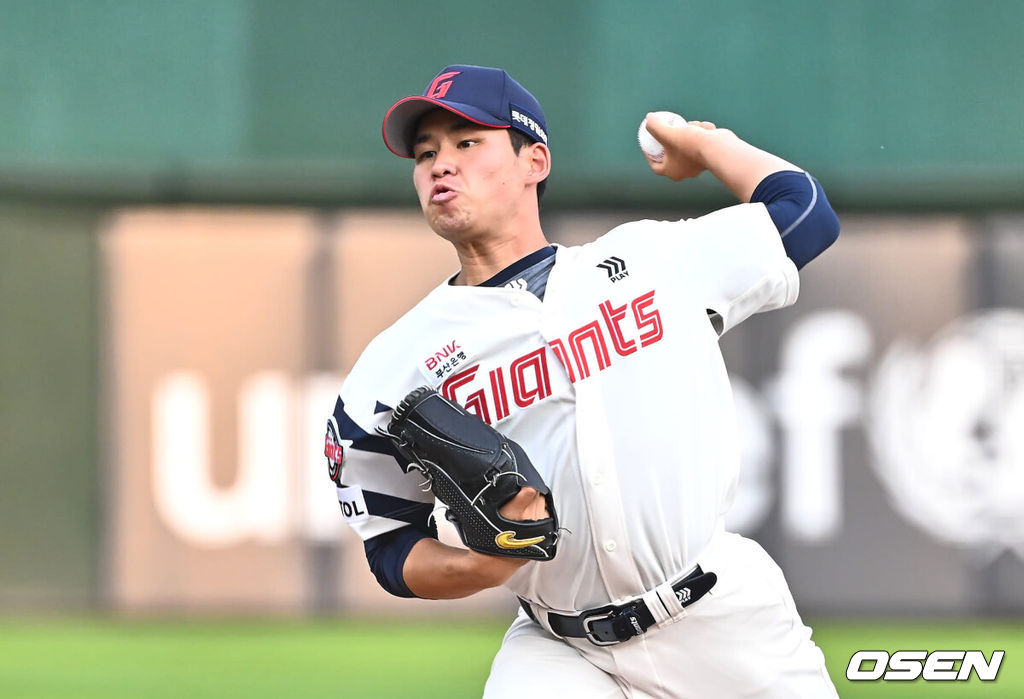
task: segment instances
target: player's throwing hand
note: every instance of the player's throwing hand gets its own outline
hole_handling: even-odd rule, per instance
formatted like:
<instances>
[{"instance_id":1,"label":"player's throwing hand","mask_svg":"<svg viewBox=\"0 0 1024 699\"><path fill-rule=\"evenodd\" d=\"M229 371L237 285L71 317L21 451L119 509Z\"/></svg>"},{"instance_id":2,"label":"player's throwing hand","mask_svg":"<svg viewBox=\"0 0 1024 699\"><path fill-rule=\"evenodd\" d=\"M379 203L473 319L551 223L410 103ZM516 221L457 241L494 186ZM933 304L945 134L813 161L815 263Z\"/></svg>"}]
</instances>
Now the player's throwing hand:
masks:
<instances>
[{"instance_id":1,"label":"player's throwing hand","mask_svg":"<svg viewBox=\"0 0 1024 699\"><path fill-rule=\"evenodd\" d=\"M646 128L654 138L664 146L665 154L660 162L647 156L648 164L656 174L665 176L675 181L698 176L708 168L702 147L707 140L708 132L733 135L725 129L717 129L713 122L701 121L691 121L670 127L656 112L647 115Z\"/></svg>"}]
</instances>

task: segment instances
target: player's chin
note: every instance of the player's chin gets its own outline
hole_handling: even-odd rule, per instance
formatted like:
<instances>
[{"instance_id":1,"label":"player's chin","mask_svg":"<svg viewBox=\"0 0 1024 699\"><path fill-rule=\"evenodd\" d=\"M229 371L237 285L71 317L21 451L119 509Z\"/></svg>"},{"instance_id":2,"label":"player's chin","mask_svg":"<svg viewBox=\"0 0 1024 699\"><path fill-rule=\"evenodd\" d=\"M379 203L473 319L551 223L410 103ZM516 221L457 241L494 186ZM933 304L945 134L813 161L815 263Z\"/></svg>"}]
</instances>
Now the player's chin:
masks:
<instances>
[{"instance_id":1,"label":"player's chin","mask_svg":"<svg viewBox=\"0 0 1024 699\"><path fill-rule=\"evenodd\" d=\"M470 228L469 218L463 211L439 211L435 208L427 211L427 218L431 227L440 237L454 242L462 238Z\"/></svg>"}]
</instances>

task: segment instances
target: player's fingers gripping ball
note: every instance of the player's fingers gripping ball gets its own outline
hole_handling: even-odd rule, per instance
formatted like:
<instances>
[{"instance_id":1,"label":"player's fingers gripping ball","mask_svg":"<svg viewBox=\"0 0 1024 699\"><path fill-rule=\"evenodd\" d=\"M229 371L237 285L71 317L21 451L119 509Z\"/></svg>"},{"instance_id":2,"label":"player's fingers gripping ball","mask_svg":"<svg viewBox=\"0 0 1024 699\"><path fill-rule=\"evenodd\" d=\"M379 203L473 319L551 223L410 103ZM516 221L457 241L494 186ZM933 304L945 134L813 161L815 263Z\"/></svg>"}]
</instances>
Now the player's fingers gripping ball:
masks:
<instances>
[{"instance_id":1,"label":"player's fingers gripping ball","mask_svg":"<svg viewBox=\"0 0 1024 699\"><path fill-rule=\"evenodd\" d=\"M411 466L424 473L435 496L448 507L446 516L455 526L464 544L471 549L486 554L537 560L550 560L555 556L558 525L550 490L534 467L521 447L460 406L444 398L431 388L424 386L410 392L394 410L387 428L384 432ZM509 519L501 515L499 509L525 486L533 488L545 498L549 516L543 519L522 521Z\"/></svg>"},{"instance_id":2,"label":"player's fingers gripping ball","mask_svg":"<svg viewBox=\"0 0 1024 699\"><path fill-rule=\"evenodd\" d=\"M650 160L659 163L664 161L665 155L665 146L650 133L647 127L647 117L641 123L638 132L638 141L641 149ZM686 121L682 116L673 112L659 111L651 114L668 126L673 127L685 125Z\"/></svg>"}]
</instances>

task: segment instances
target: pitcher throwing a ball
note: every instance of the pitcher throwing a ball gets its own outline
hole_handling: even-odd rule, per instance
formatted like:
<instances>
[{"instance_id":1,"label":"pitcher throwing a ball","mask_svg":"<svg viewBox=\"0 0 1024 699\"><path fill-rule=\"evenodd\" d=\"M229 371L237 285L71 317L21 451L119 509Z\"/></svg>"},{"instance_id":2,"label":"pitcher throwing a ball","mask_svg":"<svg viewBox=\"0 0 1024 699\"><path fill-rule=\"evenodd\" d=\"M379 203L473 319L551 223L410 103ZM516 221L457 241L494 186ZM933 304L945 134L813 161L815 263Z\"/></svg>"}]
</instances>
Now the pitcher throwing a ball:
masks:
<instances>
[{"instance_id":1,"label":"pitcher throwing a ball","mask_svg":"<svg viewBox=\"0 0 1024 699\"><path fill-rule=\"evenodd\" d=\"M385 590L403 597L457 598L502 584L519 598L522 609L506 635L483 693L489 697L834 697L822 654L799 616L782 572L757 543L723 529L738 474L737 436L730 388L718 337L753 314L795 303L801 269L838 236L838 221L817 181L799 168L708 122L647 118L645 128L665 153L649 160L653 172L679 181L710 170L742 203L696 219L626 223L577 248L549 244L539 222L539 204L557 146L538 101L503 70L454 64L431 78L422 94L398 101L385 115L382 135L392 153L411 160L416 194L430 228L454 246L461 268L368 346L344 383L328 426L325 453L347 520L364 541L369 566ZM437 497L468 548L440 544L432 518Z\"/></svg>"}]
</instances>

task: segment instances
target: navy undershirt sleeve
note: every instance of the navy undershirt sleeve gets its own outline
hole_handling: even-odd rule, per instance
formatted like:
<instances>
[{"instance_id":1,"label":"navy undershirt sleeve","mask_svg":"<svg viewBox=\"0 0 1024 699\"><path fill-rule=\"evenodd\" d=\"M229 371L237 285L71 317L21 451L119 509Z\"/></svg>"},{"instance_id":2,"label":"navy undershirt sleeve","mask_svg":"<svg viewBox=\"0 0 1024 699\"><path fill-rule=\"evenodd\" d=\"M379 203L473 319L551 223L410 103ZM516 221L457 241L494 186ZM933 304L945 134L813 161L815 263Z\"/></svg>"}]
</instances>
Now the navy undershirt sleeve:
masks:
<instances>
[{"instance_id":1,"label":"navy undershirt sleeve","mask_svg":"<svg viewBox=\"0 0 1024 699\"><path fill-rule=\"evenodd\" d=\"M795 264L800 269L835 242L839 233L839 221L828 201L819 182L808 173L793 171L780 171L767 176L759 183L751 197L751 201L764 203L781 236L786 253Z\"/></svg>"},{"instance_id":2,"label":"navy undershirt sleeve","mask_svg":"<svg viewBox=\"0 0 1024 699\"><path fill-rule=\"evenodd\" d=\"M407 526L369 539L364 542L364 548L369 566L382 588L391 594L400 597L417 597L406 585L403 575L404 563L414 545L420 540L427 537L436 538L436 526L429 530L413 526Z\"/></svg>"}]
</instances>

